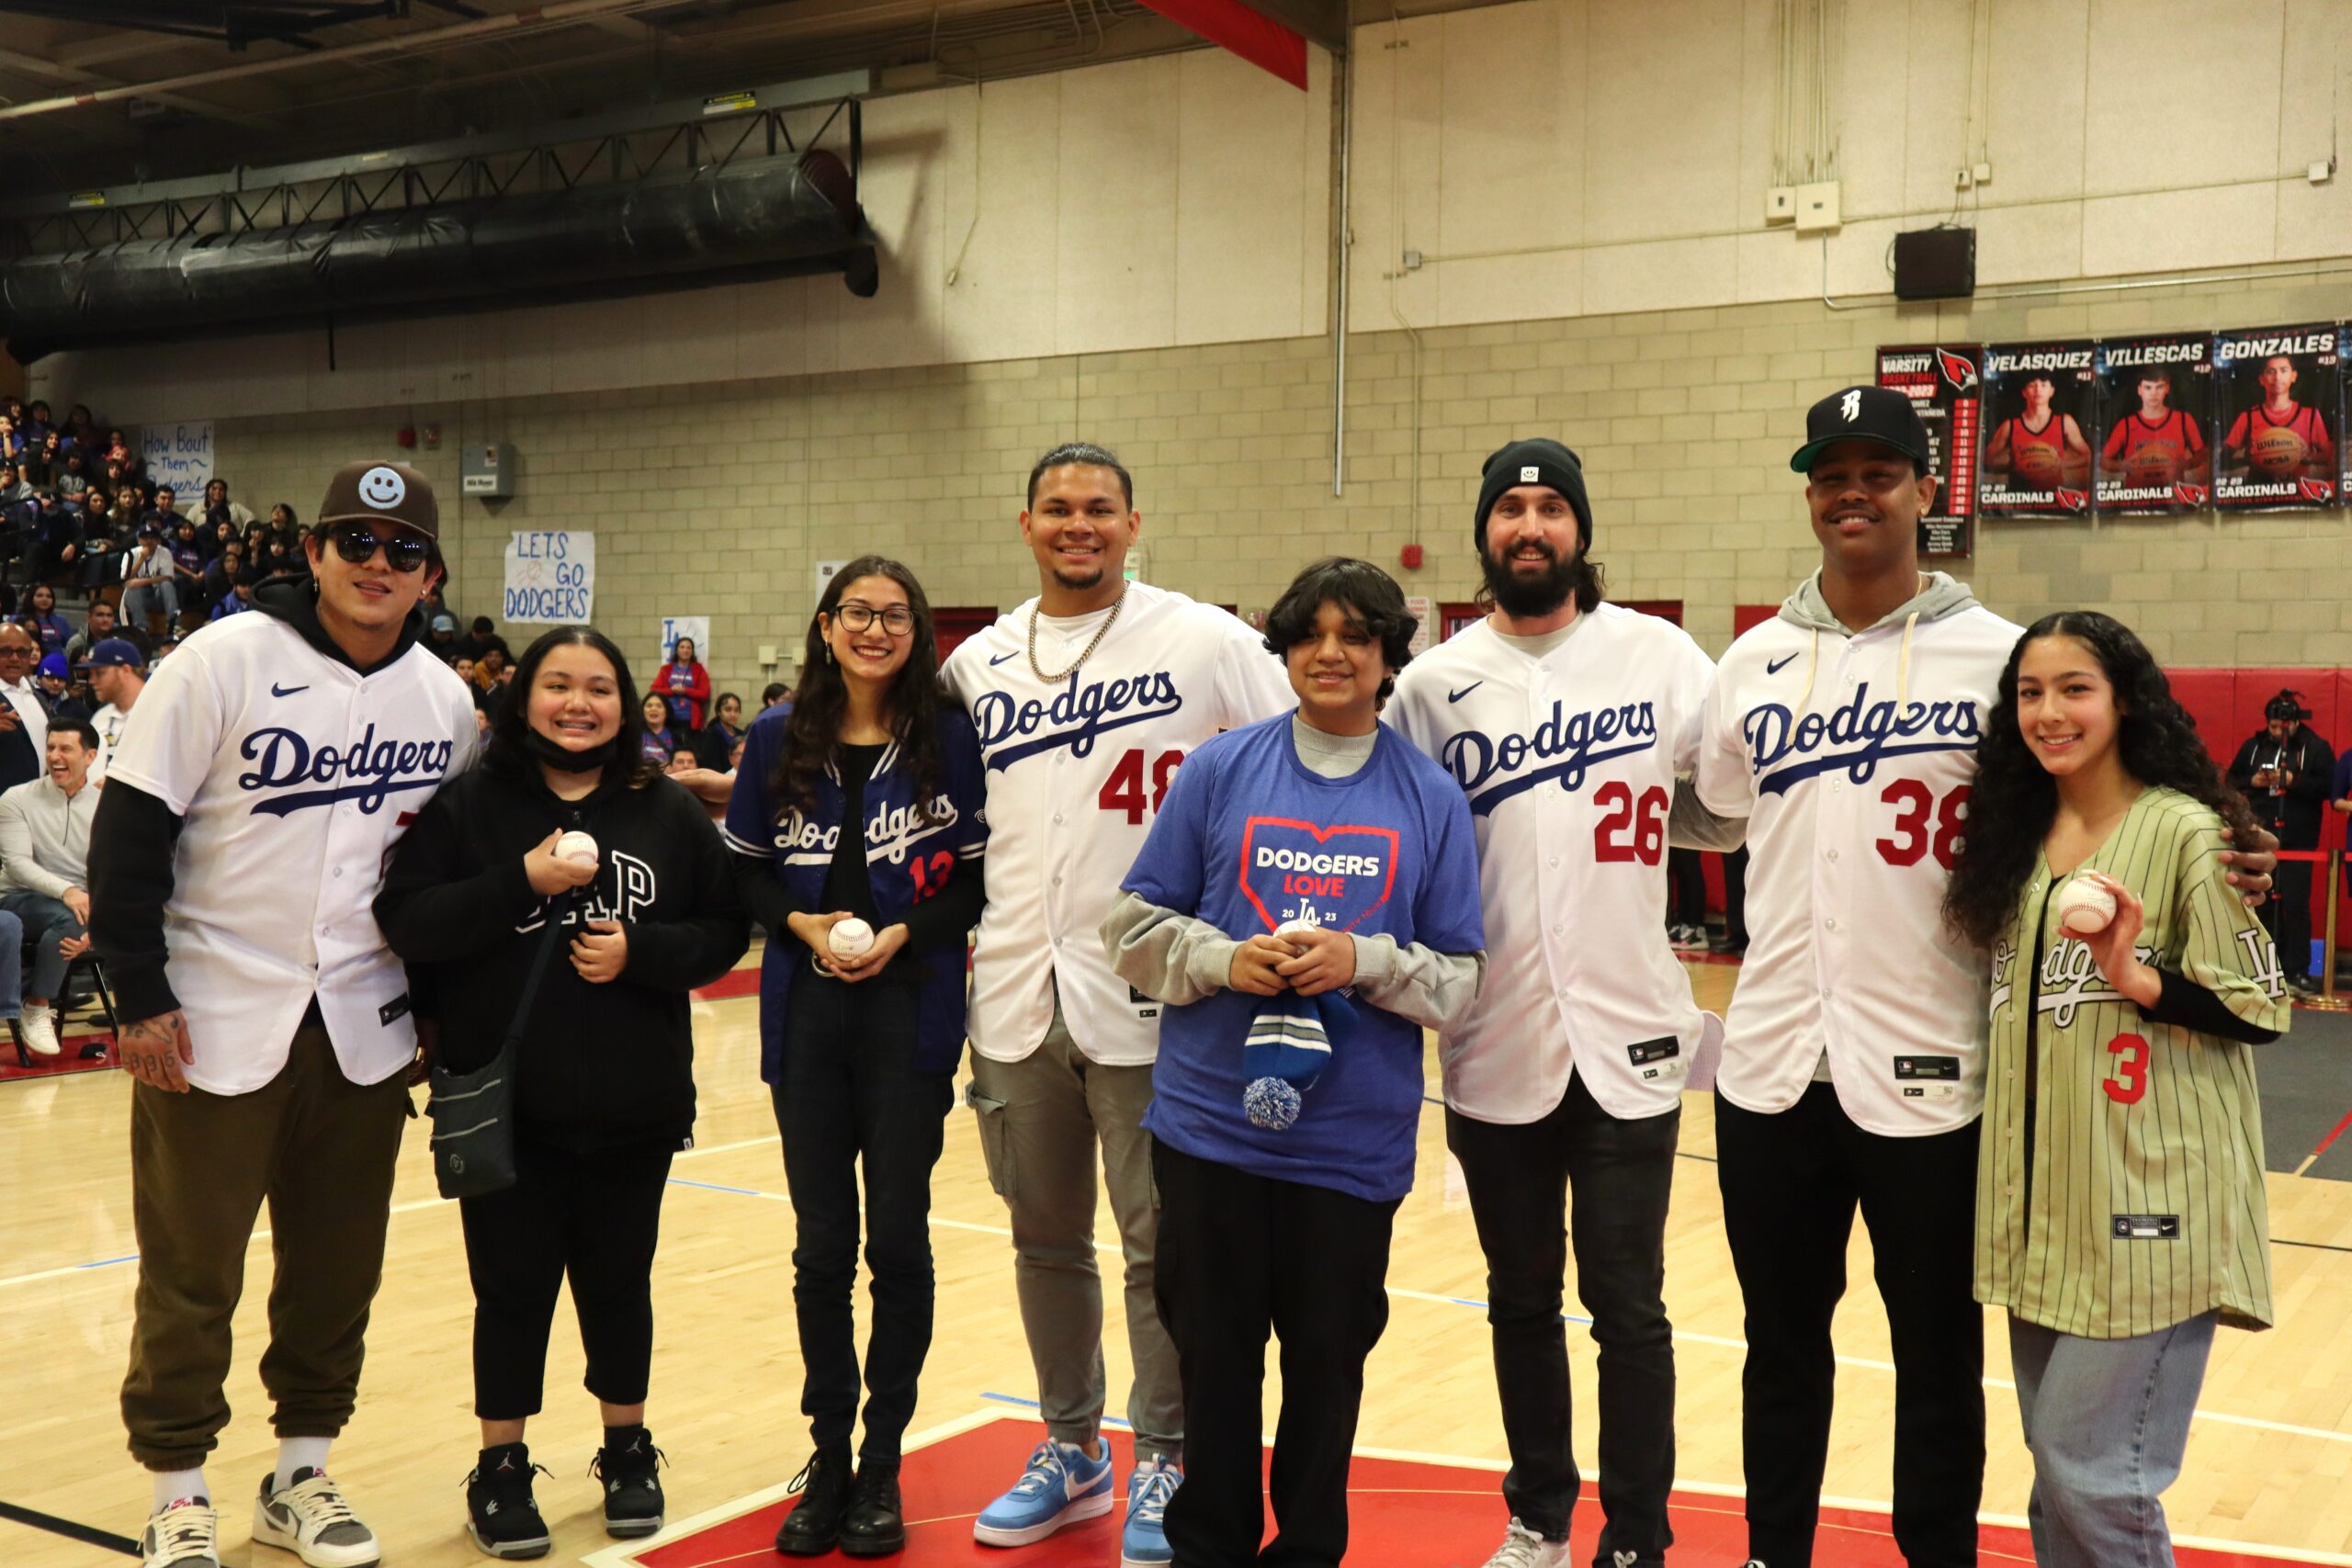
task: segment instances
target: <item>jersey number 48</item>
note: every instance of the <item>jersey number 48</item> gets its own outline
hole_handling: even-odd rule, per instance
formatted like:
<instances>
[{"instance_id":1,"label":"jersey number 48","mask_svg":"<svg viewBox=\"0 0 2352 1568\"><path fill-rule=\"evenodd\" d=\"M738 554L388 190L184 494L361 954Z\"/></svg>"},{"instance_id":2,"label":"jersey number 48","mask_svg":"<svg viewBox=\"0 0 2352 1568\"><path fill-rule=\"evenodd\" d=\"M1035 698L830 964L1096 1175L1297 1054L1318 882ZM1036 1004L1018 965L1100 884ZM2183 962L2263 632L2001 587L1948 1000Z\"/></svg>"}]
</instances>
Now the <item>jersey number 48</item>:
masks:
<instances>
[{"instance_id":1,"label":"jersey number 48","mask_svg":"<svg viewBox=\"0 0 2352 1568\"><path fill-rule=\"evenodd\" d=\"M1161 806L1173 775L1185 756L1180 750L1162 752L1150 766L1150 790L1148 805L1145 788L1145 752L1140 749L1129 749L1120 757L1098 795L1098 807L1105 811L1125 811L1129 825L1140 825L1148 809L1155 814Z\"/></svg>"}]
</instances>

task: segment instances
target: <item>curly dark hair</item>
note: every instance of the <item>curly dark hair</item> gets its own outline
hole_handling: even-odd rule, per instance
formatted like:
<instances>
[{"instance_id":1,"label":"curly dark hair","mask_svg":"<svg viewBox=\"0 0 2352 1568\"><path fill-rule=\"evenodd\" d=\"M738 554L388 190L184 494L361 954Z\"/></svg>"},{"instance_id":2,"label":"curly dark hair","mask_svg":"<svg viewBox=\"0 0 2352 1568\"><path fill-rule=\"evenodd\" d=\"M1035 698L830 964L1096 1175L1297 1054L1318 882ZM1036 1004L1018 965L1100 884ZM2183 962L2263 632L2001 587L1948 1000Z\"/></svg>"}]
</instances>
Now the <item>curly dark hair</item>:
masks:
<instances>
[{"instance_id":1,"label":"curly dark hair","mask_svg":"<svg viewBox=\"0 0 2352 1568\"><path fill-rule=\"evenodd\" d=\"M619 647L591 626L563 626L541 634L523 655L494 712L479 765L494 775L510 778L537 776L538 765L526 746L528 702L539 666L555 648L584 645L604 656L614 669L620 702L620 724L608 769L622 773L629 788L643 788L662 776L662 770L643 757L643 700Z\"/></svg>"},{"instance_id":2,"label":"curly dark hair","mask_svg":"<svg viewBox=\"0 0 2352 1568\"><path fill-rule=\"evenodd\" d=\"M848 562L828 583L807 629L801 669L786 724L786 740L768 784L778 821L795 810L814 811L818 780L837 756L842 718L847 704L847 687L826 639L826 627L849 586L864 577L883 577L900 585L914 618L910 654L885 694L889 728L916 783L917 811L926 827L938 821L933 810L942 767L937 716L941 700L935 632L928 598L912 570L895 559L871 553Z\"/></svg>"},{"instance_id":3,"label":"curly dark hair","mask_svg":"<svg viewBox=\"0 0 2352 1568\"><path fill-rule=\"evenodd\" d=\"M2021 659L2029 645L2049 637L2073 637L2091 650L2113 689L2120 717L2117 743L2124 772L2143 785L2169 787L2211 807L2225 820L2241 846L2256 842L2256 824L2244 800L2229 787L2152 654L2130 629L2110 616L2092 611L2068 611L2045 616L2028 628L2010 653L1977 749L1977 772L1969 803L1966 829L1942 906L1952 931L1979 947L1988 947L2006 930L2057 810L2056 784L2027 746L2018 723L2017 687Z\"/></svg>"},{"instance_id":4,"label":"curly dark hair","mask_svg":"<svg viewBox=\"0 0 2352 1568\"><path fill-rule=\"evenodd\" d=\"M1376 704L1384 706L1395 687L1395 671L1403 669L1411 659L1410 642L1418 626L1399 585L1385 571L1366 560L1329 556L1301 570L1268 613L1263 629L1264 647L1278 659L1285 660L1293 647L1316 636L1316 620L1324 603L1335 604L1379 643L1390 673L1378 689Z\"/></svg>"}]
</instances>

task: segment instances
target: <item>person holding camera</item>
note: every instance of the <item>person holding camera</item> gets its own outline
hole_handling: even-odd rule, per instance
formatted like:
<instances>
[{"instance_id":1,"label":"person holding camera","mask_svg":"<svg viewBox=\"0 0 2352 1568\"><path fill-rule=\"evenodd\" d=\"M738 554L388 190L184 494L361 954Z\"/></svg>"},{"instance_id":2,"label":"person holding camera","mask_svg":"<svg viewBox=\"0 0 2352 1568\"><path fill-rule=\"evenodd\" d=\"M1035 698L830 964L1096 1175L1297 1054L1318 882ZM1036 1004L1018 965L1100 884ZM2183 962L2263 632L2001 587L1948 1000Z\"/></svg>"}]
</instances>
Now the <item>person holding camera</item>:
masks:
<instances>
[{"instance_id":1,"label":"person holding camera","mask_svg":"<svg viewBox=\"0 0 2352 1568\"><path fill-rule=\"evenodd\" d=\"M2307 726L2312 714L2296 691L2284 688L2265 705L2266 728L2244 741L2228 769L2228 783L2245 797L2258 823L2278 837L2282 852L2311 851L2319 848L2322 805L2328 799L2335 759L2331 747ZM2277 874L2277 897L2265 903L2261 913L2276 942L2287 985L2300 993L2317 989L2311 973L2311 863L2281 859Z\"/></svg>"}]
</instances>

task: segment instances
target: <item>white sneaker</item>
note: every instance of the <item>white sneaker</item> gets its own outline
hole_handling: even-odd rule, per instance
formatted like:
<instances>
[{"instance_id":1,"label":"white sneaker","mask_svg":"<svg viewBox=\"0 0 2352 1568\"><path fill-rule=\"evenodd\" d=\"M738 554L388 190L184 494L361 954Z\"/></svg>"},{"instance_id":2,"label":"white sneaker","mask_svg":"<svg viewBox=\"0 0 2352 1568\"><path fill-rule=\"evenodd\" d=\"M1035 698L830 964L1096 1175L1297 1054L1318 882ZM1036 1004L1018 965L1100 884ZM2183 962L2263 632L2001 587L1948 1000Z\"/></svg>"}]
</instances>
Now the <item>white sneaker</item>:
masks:
<instances>
[{"instance_id":1,"label":"white sneaker","mask_svg":"<svg viewBox=\"0 0 2352 1568\"><path fill-rule=\"evenodd\" d=\"M61 1045L55 1028L55 1010L50 1007L35 1007L28 1005L21 1011L20 1027L24 1043L32 1054L42 1056L55 1056L60 1054Z\"/></svg>"},{"instance_id":2,"label":"white sneaker","mask_svg":"<svg viewBox=\"0 0 2352 1568\"><path fill-rule=\"evenodd\" d=\"M1504 1541L1486 1563L1485 1568L1569 1568L1570 1542L1549 1540L1523 1525L1515 1516L1510 1521Z\"/></svg>"},{"instance_id":3,"label":"white sneaker","mask_svg":"<svg viewBox=\"0 0 2352 1568\"><path fill-rule=\"evenodd\" d=\"M296 1471L292 1485L274 1491L275 1471L264 1475L255 1508L252 1537L258 1542L294 1551L310 1568L370 1568L379 1561L380 1551L372 1531L356 1517L337 1487L323 1471L306 1467Z\"/></svg>"},{"instance_id":4,"label":"white sneaker","mask_svg":"<svg viewBox=\"0 0 2352 1568\"><path fill-rule=\"evenodd\" d=\"M141 1540L142 1568L221 1568L217 1547L218 1515L207 1497L179 1498L151 1516Z\"/></svg>"}]
</instances>

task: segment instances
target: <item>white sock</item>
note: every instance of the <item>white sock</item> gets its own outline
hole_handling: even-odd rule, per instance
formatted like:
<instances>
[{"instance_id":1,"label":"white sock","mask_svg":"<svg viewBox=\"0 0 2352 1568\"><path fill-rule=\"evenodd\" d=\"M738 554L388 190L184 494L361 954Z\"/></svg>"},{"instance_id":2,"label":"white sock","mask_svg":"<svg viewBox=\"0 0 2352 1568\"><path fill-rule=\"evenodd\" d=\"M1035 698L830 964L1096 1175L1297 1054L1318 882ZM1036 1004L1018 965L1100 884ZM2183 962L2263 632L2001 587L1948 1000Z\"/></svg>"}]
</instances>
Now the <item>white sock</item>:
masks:
<instances>
[{"instance_id":1,"label":"white sock","mask_svg":"<svg viewBox=\"0 0 2352 1568\"><path fill-rule=\"evenodd\" d=\"M199 1497L210 1499L211 1494L202 1468L190 1470L150 1472L153 1491L152 1512L160 1512L175 1502L187 1498Z\"/></svg>"},{"instance_id":2,"label":"white sock","mask_svg":"<svg viewBox=\"0 0 2352 1568\"><path fill-rule=\"evenodd\" d=\"M294 1473L304 1468L323 1471L333 1438L320 1437L281 1438L274 1486L276 1490L283 1490L294 1483Z\"/></svg>"}]
</instances>

